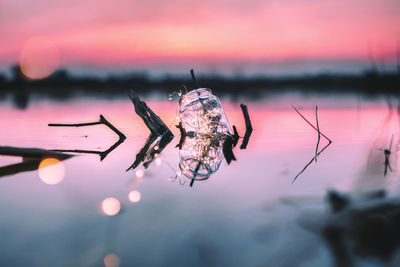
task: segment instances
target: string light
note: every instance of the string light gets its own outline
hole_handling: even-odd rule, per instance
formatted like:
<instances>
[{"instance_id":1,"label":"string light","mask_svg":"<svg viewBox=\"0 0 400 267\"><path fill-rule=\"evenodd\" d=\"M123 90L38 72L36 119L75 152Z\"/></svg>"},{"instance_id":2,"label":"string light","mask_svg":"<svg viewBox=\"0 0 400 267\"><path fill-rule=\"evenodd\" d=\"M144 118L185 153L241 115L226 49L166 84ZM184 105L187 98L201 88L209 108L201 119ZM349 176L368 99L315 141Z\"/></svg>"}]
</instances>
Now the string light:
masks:
<instances>
[{"instance_id":1,"label":"string light","mask_svg":"<svg viewBox=\"0 0 400 267\"><path fill-rule=\"evenodd\" d=\"M232 135L231 127L224 112L220 100L208 89L202 88L189 92L181 97L179 112L179 117L189 137L185 141L180 152L180 160L179 167L184 175L192 179L207 179L213 173L217 171L223 159L222 144L226 137Z\"/></svg>"}]
</instances>

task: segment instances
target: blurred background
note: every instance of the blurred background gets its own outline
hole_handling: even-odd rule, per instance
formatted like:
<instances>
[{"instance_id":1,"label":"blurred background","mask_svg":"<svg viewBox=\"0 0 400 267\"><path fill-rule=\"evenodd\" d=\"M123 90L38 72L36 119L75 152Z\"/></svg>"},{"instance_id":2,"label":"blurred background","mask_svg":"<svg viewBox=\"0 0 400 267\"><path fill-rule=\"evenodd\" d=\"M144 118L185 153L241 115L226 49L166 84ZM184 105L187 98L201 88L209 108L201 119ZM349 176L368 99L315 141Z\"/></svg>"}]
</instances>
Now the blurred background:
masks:
<instances>
[{"instance_id":1,"label":"blurred background","mask_svg":"<svg viewBox=\"0 0 400 267\"><path fill-rule=\"evenodd\" d=\"M0 266L369 266L400 266L400 211L398 161L400 118L400 0L343 0L329 1L307 0L205 0L201 1L73 0L0 0L0 211ZM218 169L208 180L192 182L179 170L179 130L175 126L178 122L179 95L172 96L183 84L189 89L208 87L221 101L221 106L230 124L236 126L241 137L245 134L246 125L240 107L241 102L247 104L253 130L247 149L233 149L237 160L229 164L224 159ZM129 89L134 90L171 130L175 137L148 166L141 164L126 172L146 145L150 132L136 112L128 96ZM48 127L49 123L98 123L100 114L127 137L123 140L104 125L81 127ZM305 120L316 127L333 142L319 135ZM191 78L190 69L194 69L198 87Z\"/></svg>"},{"instance_id":2,"label":"blurred background","mask_svg":"<svg viewBox=\"0 0 400 267\"><path fill-rule=\"evenodd\" d=\"M37 0L33 1L15 0L1 0L0 5L0 66L4 75L10 76L10 66L20 64L25 75L32 79L43 78L60 69L64 69L75 76L88 75L103 77L112 74L126 74L134 72L144 72L154 77L172 74L186 74L189 65L200 73L212 75L267 75L274 76L325 73L361 73L375 64L378 69L384 71L395 71L399 50L399 3L395 0L366 0L323 2L315 0L285 1L259 1L225 0L196 2L179 0L165 1L108 0L64 1Z\"/></svg>"}]
</instances>

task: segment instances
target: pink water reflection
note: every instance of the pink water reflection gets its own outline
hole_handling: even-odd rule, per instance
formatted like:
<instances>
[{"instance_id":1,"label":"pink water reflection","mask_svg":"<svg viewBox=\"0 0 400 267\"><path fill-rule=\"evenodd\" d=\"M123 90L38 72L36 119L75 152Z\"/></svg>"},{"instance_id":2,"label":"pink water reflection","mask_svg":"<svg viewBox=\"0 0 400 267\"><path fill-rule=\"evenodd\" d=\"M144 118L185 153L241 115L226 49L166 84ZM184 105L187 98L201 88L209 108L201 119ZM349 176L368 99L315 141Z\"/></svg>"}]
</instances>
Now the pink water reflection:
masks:
<instances>
[{"instance_id":1,"label":"pink water reflection","mask_svg":"<svg viewBox=\"0 0 400 267\"><path fill-rule=\"evenodd\" d=\"M0 179L0 204L3 213L2 222L9 227L16 224L15 233L20 233L21 246L28 240L47 252L49 248L49 242L39 242L45 236L61 233L74 240L59 249L67 256L82 254L111 265L127 261L134 252L139 257L154 249L154 239L161 254L159 264L172 250L182 252L194 243L189 240L214 242L227 255L232 255L239 249L257 258L259 251L284 249L276 246L276 239L288 237L290 245L301 231L296 232L292 226L296 222L293 212L300 210L297 206L290 210L277 204L281 199L301 195L311 196L317 204L321 204L327 188L350 191L363 185L368 177L368 159L371 153L381 153L375 148L385 147L394 133L397 141L398 126L397 113L390 117L385 102L363 102L360 109L355 97L342 100L319 98L304 99L300 97L286 98L277 97L256 102L246 101L252 121L254 131L246 150L234 149L237 159L228 166L224 161L219 170L209 179L203 182L196 182L191 189L183 176L169 182L178 170L178 151L174 146L179 142L176 137L160 155L162 164L152 163L141 180L136 177L136 170L125 172L135 159L136 154L144 144L149 132L135 113L129 99L107 101L92 99L82 99L66 102L37 101L25 111L18 111L3 103L0 106L2 129L0 133L0 145L54 149L84 149L105 150L119 138L106 127L98 126L83 128L51 128L46 125L50 122L71 123L96 121L101 113L128 137L126 141L119 146L102 161L95 155L82 155L63 161L68 175L58 186L47 186L37 179L37 171L26 172ZM314 155L317 135L291 108L291 104L304 107L301 112L313 122L315 105L319 105L319 123L322 131L333 140L332 145L291 185L293 178ZM176 115L176 103L149 99L148 104L166 123L178 138L178 130L174 127ZM244 134L244 121L237 101L233 103L223 99L222 103L230 123L236 125L240 135ZM267 222L272 227L268 229L272 239L270 246L251 239L253 230ZM371 178L392 190L399 190L397 172L384 178L379 169ZM116 247L105 248L106 229L111 229L116 238ZM88 245L81 251L73 251L70 244L80 244L83 239ZM314 234L309 234L313 236L312 250L323 244L315 240ZM118 258L114 256L104 257L105 253L109 253L118 251ZM10 159L0 157L0 165L9 163ZM110 202L102 202L110 196L114 196ZM100 216L98 207L103 214L107 213L111 216ZM396 153L392 153L395 170ZM383 161L374 164L383 167ZM266 207L279 207L274 211ZM140 200L140 205L131 203ZM290 220L291 227L285 227Z\"/></svg>"},{"instance_id":2,"label":"pink water reflection","mask_svg":"<svg viewBox=\"0 0 400 267\"><path fill-rule=\"evenodd\" d=\"M328 157L328 162L337 161L343 164L340 150L347 149L349 153L365 153L377 138L386 139L380 134L382 123L388 116L386 104L379 102L365 102L363 107L359 110L357 100L349 98L344 104L337 100L336 105L325 99L316 99L306 100L296 97L287 101L278 102L273 99L264 101L247 103L254 130L247 150L234 150L239 160L228 167L224 162L220 172L228 172L231 176L256 175L275 170L278 165L280 169L290 169L289 173L293 176L306 159L313 156L317 135L315 131L308 125L292 110L291 105L303 106L302 114L313 122L315 118L315 103L319 103L319 124L321 131L333 140L333 145L321 156ZM134 172L122 173L134 160L136 155L150 133L143 122L134 112L133 107L128 99L109 101L86 99L79 99L73 102L55 103L44 101L36 102L25 112L15 110L5 105L0 106L0 113L8 115L1 118L1 124L10 126L0 133L0 139L3 145L11 146L38 147L49 149L82 149L105 150L119 138L105 126L77 128L47 127L48 122L72 123L96 121L101 113L127 136L127 140L113 151L101 165L96 156L84 156L85 165L79 166L81 175L92 177L91 168L107 168L113 171L124 175L141 179L145 173L143 167L138 167ZM173 126L177 123L176 114L176 102L164 101L156 101L149 99L148 104L166 123L177 137L180 132ZM173 148L178 141L176 137L162 154L163 160L157 160L152 164L162 167L156 176L172 177L177 169L177 150ZM239 134L243 137L245 129L244 120L238 103L223 101L222 102L230 123L238 128ZM391 132L397 134L397 120L391 119L389 123ZM66 164L67 168L73 168L80 163L70 159ZM358 168L351 167L356 170L362 168L363 158L358 157L355 161ZM249 169L244 162L250 159L254 167ZM154 171L150 168L149 177L154 177ZM110 182L104 182L104 191ZM321 147L327 143L321 139ZM319 166L323 165L322 157Z\"/></svg>"}]
</instances>

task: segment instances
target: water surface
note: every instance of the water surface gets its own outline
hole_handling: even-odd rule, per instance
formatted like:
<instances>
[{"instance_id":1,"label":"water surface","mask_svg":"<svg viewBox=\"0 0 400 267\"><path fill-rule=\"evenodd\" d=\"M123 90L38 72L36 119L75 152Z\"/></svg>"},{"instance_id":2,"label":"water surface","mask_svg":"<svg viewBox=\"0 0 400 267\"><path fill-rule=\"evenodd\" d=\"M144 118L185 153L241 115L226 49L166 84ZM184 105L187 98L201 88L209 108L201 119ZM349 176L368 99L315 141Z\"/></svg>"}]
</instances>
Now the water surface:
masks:
<instances>
[{"instance_id":1,"label":"water surface","mask_svg":"<svg viewBox=\"0 0 400 267\"><path fill-rule=\"evenodd\" d=\"M330 253L321 238L299 225L298 220L309 210L326 211L324 199L327 188L352 192L384 188L394 195L399 189L396 151L391 154L392 173L383 178L384 158L381 149L388 147L393 136L393 148L398 144L398 116L384 99L365 99L355 96L302 96L295 94L283 94L255 100L222 98L222 103L230 123L236 125L240 135L244 135L245 125L239 105L243 100L248 106L254 130L246 150L234 149L237 160L228 165L224 161L218 171L207 180L196 182L190 188L189 181L184 175L172 180L178 170L178 150L175 146L179 140L179 130L175 128L177 101L169 101L163 96L149 96L144 99L172 130L175 138L160 155L160 167L154 161L147 170L140 166L135 170L126 172L149 135L148 129L136 114L128 97L110 100L81 97L62 102L56 102L44 99L35 99L26 110L17 110L8 101L0 102L0 145L49 149L79 149L105 151L118 140L118 136L103 125L80 128L48 127L47 123L72 123L96 121L101 113L128 137L101 162L99 155L83 154L61 162L65 172L61 182L55 185L46 184L34 170L0 178L0 229L2 235L0 261L0 266L103 266L105 255L116 254L124 266L330 266L332 262ZM293 103L303 115L315 124L315 106L318 105L319 128L334 141L292 184L293 179L314 156L317 134L292 108ZM113 196L123 205L117 216L106 216L101 208L102 200ZM1 166L20 162L20 158L1 156L0 161ZM140 192L140 200L134 204L129 200L129 193L134 190ZM144 178L135 176L137 170L144 170ZM320 147L324 147L328 142L322 137Z\"/></svg>"}]
</instances>

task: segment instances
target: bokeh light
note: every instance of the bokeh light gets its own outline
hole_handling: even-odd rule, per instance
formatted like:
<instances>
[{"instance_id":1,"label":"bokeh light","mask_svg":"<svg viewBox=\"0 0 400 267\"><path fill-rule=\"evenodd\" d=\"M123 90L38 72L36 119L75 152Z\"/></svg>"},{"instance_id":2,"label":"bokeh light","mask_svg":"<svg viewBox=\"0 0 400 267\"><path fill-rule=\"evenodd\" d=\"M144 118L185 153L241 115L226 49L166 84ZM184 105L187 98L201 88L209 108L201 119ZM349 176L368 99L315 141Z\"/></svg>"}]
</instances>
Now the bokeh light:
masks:
<instances>
[{"instance_id":1,"label":"bokeh light","mask_svg":"<svg viewBox=\"0 0 400 267\"><path fill-rule=\"evenodd\" d=\"M134 190L130 192L129 195L129 199L132 203L136 203L140 201L141 199L141 193L139 191L135 190Z\"/></svg>"},{"instance_id":2,"label":"bokeh light","mask_svg":"<svg viewBox=\"0 0 400 267\"><path fill-rule=\"evenodd\" d=\"M109 254L104 257L104 265L107 267L116 267L120 266L121 261L120 260L119 256L115 254Z\"/></svg>"},{"instance_id":3,"label":"bokeh light","mask_svg":"<svg viewBox=\"0 0 400 267\"><path fill-rule=\"evenodd\" d=\"M139 178L143 178L144 176L144 170L142 169L138 169L136 172L136 177Z\"/></svg>"},{"instance_id":4,"label":"bokeh light","mask_svg":"<svg viewBox=\"0 0 400 267\"><path fill-rule=\"evenodd\" d=\"M38 172L40 179L45 183L50 185L54 185L59 183L64 179L65 175L65 167L63 163L59 160L55 158L46 158L41 161L39 165Z\"/></svg>"},{"instance_id":5,"label":"bokeh light","mask_svg":"<svg viewBox=\"0 0 400 267\"><path fill-rule=\"evenodd\" d=\"M60 58L58 50L54 43L52 43L49 39L40 37L36 37L28 40L23 47L20 54L19 63L22 73L27 77L31 79L43 79L49 76L59 67L60 63Z\"/></svg>"},{"instance_id":6,"label":"bokeh light","mask_svg":"<svg viewBox=\"0 0 400 267\"><path fill-rule=\"evenodd\" d=\"M101 208L104 214L108 216L113 216L119 213L121 209L121 204L119 200L113 197L109 197L105 199L104 199L101 204Z\"/></svg>"}]
</instances>

